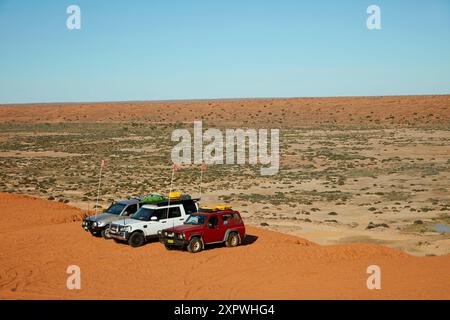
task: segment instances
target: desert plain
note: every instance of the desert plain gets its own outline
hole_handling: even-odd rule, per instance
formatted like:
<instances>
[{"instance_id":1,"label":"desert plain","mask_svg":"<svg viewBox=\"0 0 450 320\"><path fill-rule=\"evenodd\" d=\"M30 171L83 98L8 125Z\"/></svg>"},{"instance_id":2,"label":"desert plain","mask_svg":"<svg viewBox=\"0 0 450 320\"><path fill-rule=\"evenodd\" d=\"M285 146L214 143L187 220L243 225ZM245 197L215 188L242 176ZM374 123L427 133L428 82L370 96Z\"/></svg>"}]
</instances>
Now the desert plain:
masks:
<instances>
[{"instance_id":1,"label":"desert plain","mask_svg":"<svg viewBox=\"0 0 450 320\"><path fill-rule=\"evenodd\" d=\"M0 299L127 299L361 299L372 298L401 299L450 299L450 95L437 96L410 96L216 100L14 105L0 105L0 216L3 237L0 247ZM167 251L156 241L136 249L92 236L80 228L83 216L106 207L114 200L156 191L167 193L170 189L172 133L177 128L192 129L193 121L203 121L203 128L274 128L280 131L280 167L277 175L261 176L259 165L211 165L204 171L201 202L205 205L225 203L240 211L248 228L248 239L238 248L214 247L194 255L181 251ZM184 165L175 175L173 187L196 196L200 191L200 169L198 165ZM366 285L368 265L379 265L382 271L382 290L368 290ZM67 290L67 265L79 265L82 271L82 290ZM95 207L100 162L103 158L108 161L103 173L99 205Z\"/></svg>"}]
</instances>

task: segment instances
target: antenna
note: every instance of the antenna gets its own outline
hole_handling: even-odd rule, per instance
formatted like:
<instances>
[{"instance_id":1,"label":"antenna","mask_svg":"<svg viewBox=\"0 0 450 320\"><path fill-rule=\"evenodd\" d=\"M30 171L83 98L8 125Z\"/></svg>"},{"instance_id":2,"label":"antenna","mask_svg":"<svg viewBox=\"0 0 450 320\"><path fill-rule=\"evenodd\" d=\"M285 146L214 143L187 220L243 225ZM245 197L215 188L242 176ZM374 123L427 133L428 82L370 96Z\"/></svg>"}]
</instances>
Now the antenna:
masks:
<instances>
[{"instance_id":1,"label":"antenna","mask_svg":"<svg viewBox=\"0 0 450 320\"><path fill-rule=\"evenodd\" d=\"M106 164L106 160L102 159L101 162L99 177L99 181L97 191L97 195L96 204L94 209L95 213L95 216L97 216L97 212L99 200L100 189L101 185L102 172L103 168Z\"/></svg>"},{"instance_id":2,"label":"antenna","mask_svg":"<svg viewBox=\"0 0 450 320\"><path fill-rule=\"evenodd\" d=\"M199 187L200 199L202 195L202 185L203 175L203 171L206 170L207 166L207 164L203 162L202 163L200 166L200 182Z\"/></svg>"},{"instance_id":3,"label":"antenna","mask_svg":"<svg viewBox=\"0 0 450 320\"><path fill-rule=\"evenodd\" d=\"M170 197L172 190L172 186L174 177L174 173L180 169L180 165L174 163L172 167L171 179L169 191L167 212L166 213L166 219L168 219L169 215L169 211L171 198ZM173 222L173 228L174 226L174 220Z\"/></svg>"}]
</instances>

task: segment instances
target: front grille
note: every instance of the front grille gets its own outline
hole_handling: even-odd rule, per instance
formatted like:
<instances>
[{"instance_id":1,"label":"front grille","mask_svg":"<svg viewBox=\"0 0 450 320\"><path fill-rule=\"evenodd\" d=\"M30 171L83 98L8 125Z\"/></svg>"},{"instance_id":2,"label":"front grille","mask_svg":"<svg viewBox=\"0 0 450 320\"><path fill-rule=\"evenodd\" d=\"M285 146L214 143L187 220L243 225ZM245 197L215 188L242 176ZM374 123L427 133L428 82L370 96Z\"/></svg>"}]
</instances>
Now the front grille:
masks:
<instances>
[{"instance_id":1,"label":"front grille","mask_svg":"<svg viewBox=\"0 0 450 320\"><path fill-rule=\"evenodd\" d=\"M110 231L115 232L125 232L127 230L127 226L117 225L111 225L110 227Z\"/></svg>"},{"instance_id":2,"label":"front grille","mask_svg":"<svg viewBox=\"0 0 450 320\"><path fill-rule=\"evenodd\" d=\"M183 239L182 235L181 233L169 232L164 232L164 234L163 234L166 238L175 239Z\"/></svg>"}]
</instances>

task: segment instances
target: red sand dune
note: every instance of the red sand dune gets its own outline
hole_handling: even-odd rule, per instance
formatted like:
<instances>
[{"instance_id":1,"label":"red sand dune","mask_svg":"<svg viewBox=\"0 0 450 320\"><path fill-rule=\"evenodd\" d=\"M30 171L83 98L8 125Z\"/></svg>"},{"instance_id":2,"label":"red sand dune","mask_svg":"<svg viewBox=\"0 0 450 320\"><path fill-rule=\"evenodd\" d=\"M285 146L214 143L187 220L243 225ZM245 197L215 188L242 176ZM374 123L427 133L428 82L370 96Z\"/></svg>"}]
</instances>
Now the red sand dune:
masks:
<instances>
[{"instance_id":1,"label":"red sand dune","mask_svg":"<svg viewBox=\"0 0 450 320\"><path fill-rule=\"evenodd\" d=\"M180 251L168 251L157 242L136 248L93 237L81 229L80 220L83 214L80 210L62 204L20 195L0 193L0 223L2 227L2 240L0 246L0 298L7 299L125 299L129 298L142 299L308 299L312 298L351 299L450 299L450 256L434 257L414 257L393 249L373 244L360 244L329 246L320 246L300 238L251 227L248 228L249 239L245 245L235 248L215 247L197 254ZM368 290L366 286L366 267L373 264L380 265L382 273L382 290ZM70 265L78 265L81 269L81 290L66 290L66 268Z\"/></svg>"}]
</instances>

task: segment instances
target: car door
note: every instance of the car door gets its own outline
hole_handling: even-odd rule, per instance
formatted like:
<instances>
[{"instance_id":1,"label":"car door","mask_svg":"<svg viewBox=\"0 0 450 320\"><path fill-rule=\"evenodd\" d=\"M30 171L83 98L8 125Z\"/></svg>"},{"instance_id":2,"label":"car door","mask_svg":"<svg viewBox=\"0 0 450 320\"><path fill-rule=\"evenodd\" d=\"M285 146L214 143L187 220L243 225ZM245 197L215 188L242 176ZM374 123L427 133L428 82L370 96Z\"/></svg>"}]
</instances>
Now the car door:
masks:
<instances>
[{"instance_id":1,"label":"car door","mask_svg":"<svg viewBox=\"0 0 450 320\"><path fill-rule=\"evenodd\" d=\"M137 212L138 208L137 204L130 204L132 205L128 205L122 213L121 215L124 216L130 216Z\"/></svg>"},{"instance_id":2,"label":"car door","mask_svg":"<svg viewBox=\"0 0 450 320\"><path fill-rule=\"evenodd\" d=\"M168 220L168 227L166 228L175 227L181 225L182 225L186 218L183 207L180 205L176 206L174 206L169 209Z\"/></svg>"},{"instance_id":3,"label":"car door","mask_svg":"<svg viewBox=\"0 0 450 320\"><path fill-rule=\"evenodd\" d=\"M221 221L218 215L211 215L208 220L206 226L206 227L203 233L203 239L205 243L210 243L219 242L223 240L223 234L221 237L221 227L223 226Z\"/></svg>"},{"instance_id":4,"label":"car door","mask_svg":"<svg viewBox=\"0 0 450 320\"><path fill-rule=\"evenodd\" d=\"M144 232L147 236L151 236L156 235L159 230L162 230L168 228L167 209L168 208L160 208L158 209L154 209L152 216L156 216L157 220L155 221L149 221L146 228Z\"/></svg>"}]
</instances>

